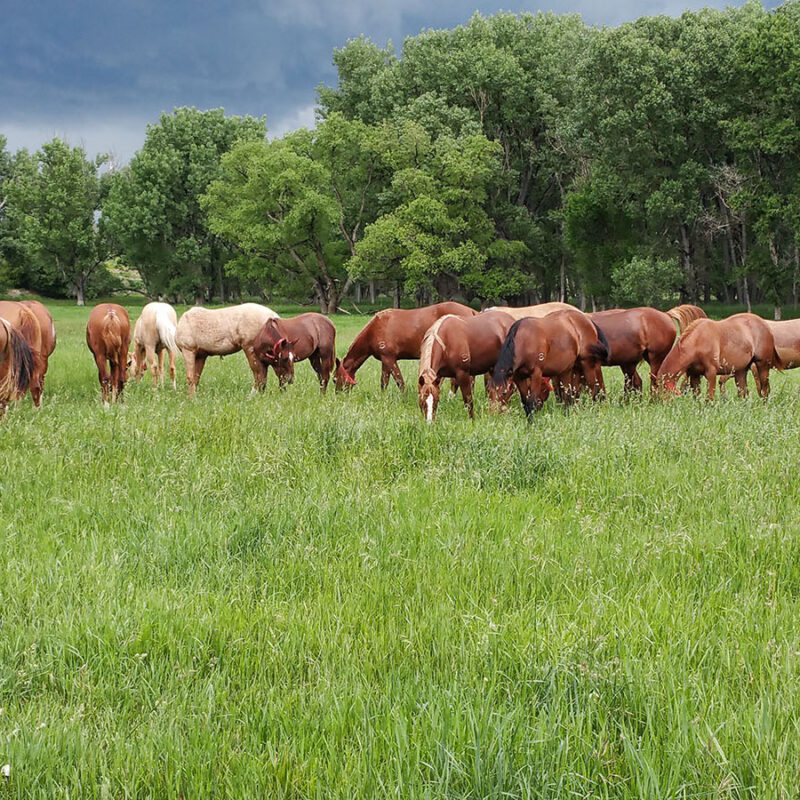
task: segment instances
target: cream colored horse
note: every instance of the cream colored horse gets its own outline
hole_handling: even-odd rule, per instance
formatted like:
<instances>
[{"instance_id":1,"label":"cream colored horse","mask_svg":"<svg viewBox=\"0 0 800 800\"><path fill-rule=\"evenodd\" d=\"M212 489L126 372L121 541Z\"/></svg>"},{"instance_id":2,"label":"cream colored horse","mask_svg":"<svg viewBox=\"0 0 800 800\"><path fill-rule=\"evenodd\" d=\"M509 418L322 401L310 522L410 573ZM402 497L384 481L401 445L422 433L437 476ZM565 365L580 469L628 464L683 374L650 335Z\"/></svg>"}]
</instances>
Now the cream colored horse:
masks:
<instances>
[{"instance_id":1,"label":"cream colored horse","mask_svg":"<svg viewBox=\"0 0 800 800\"><path fill-rule=\"evenodd\" d=\"M254 303L245 303L235 306L212 310L197 306L186 311L178 322L175 339L185 361L188 390L190 396L194 393L204 367L206 358L210 355L228 355L243 349L253 374L253 388L260 390L264 388L266 377L266 370L254 352L253 343L262 326L270 319L279 317L276 313L267 307Z\"/></svg>"},{"instance_id":2,"label":"cream colored horse","mask_svg":"<svg viewBox=\"0 0 800 800\"><path fill-rule=\"evenodd\" d=\"M175 359L178 349L175 338L177 323L177 316L173 306L162 302L152 302L145 305L135 325L133 333L133 349L128 358L129 377L139 380L149 362L155 389L163 380L163 358L164 350L168 350L169 370L173 389L176 388L175 367Z\"/></svg>"},{"instance_id":3,"label":"cream colored horse","mask_svg":"<svg viewBox=\"0 0 800 800\"><path fill-rule=\"evenodd\" d=\"M524 307L516 307L498 306L485 309L483 311L501 311L510 315L516 320L528 317L542 318L555 311L568 310L581 310L570 304L562 302L555 301Z\"/></svg>"}]
</instances>

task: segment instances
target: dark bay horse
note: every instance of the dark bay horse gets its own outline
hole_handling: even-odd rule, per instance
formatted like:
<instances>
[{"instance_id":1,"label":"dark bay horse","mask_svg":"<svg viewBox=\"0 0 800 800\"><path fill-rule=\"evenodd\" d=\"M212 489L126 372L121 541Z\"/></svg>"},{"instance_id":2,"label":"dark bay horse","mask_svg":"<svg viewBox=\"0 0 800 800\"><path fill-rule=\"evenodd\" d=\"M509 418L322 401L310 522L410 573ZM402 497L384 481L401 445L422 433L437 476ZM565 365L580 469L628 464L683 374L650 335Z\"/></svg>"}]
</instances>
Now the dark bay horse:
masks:
<instances>
[{"instance_id":1,"label":"dark bay horse","mask_svg":"<svg viewBox=\"0 0 800 800\"><path fill-rule=\"evenodd\" d=\"M34 373L34 356L28 343L22 334L8 321L0 316L0 419L4 416L8 402L18 400L29 387Z\"/></svg>"},{"instance_id":2,"label":"dark bay horse","mask_svg":"<svg viewBox=\"0 0 800 800\"><path fill-rule=\"evenodd\" d=\"M755 314L740 313L719 321L707 319L698 319L691 323L678 339L662 364L657 376L659 384L669 391L676 392L675 382L683 375L688 376L691 387L697 394L701 376L707 379L707 399L713 399L718 375L734 375L740 397L747 394L746 374L749 368L753 367L759 396L767 397L769 393L769 371L771 367L781 370L785 366L776 349L773 334L766 322Z\"/></svg>"},{"instance_id":3,"label":"dark bay horse","mask_svg":"<svg viewBox=\"0 0 800 800\"><path fill-rule=\"evenodd\" d=\"M113 402L122 394L126 377L126 368L130 338L130 325L128 313L122 306L112 303L102 303L91 309L86 328L86 338L87 344L94 357L97 367L103 403L108 407L109 399Z\"/></svg>"},{"instance_id":4,"label":"dark bay horse","mask_svg":"<svg viewBox=\"0 0 800 800\"><path fill-rule=\"evenodd\" d=\"M432 422L438 404L440 383L443 377L453 378L461 391L463 400L470 417L474 419L472 390L475 375L487 373L493 368L506 335L515 320L503 311L486 311L475 316L465 318L447 314L435 322L427 331L422 341L418 375L418 394L419 406L427 421Z\"/></svg>"},{"instance_id":5,"label":"dark bay horse","mask_svg":"<svg viewBox=\"0 0 800 800\"><path fill-rule=\"evenodd\" d=\"M401 391L406 387L397 363L399 359L419 359L422 340L426 332L435 321L446 314L469 318L479 312L457 302L445 302L414 309L387 309L376 313L355 338L344 357L336 360L335 382L336 388L340 389L355 383L354 374L370 356L382 361L381 388L385 390L391 374Z\"/></svg>"},{"instance_id":6,"label":"dark bay horse","mask_svg":"<svg viewBox=\"0 0 800 800\"><path fill-rule=\"evenodd\" d=\"M605 335L608 342L609 354L604 362L604 366L619 366L623 372L625 392L635 391L640 392L642 388L642 381L637 369L638 364L643 360L647 361L650 367L651 393L656 390L657 383L655 377L662 362L673 345L675 338L675 326L672 319L667 313L648 307L625 309L613 309L589 313L590 319L598 325Z\"/></svg>"},{"instance_id":7,"label":"dark bay horse","mask_svg":"<svg viewBox=\"0 0 800 800\"><path fill-rule=\"evenodd\" d=\"M37 314L24 303L16 301L0 301L0 316L12 324L28 343L32 353L34 366L29 385L31 396L35 407L40 407L44 375L47 365L47 361L43 354L43 338L41 325Z\"/></svg>"},{"instance_id":8,"label":"dark bay horse","mask_svg":"<svg viewBox=\"0 0 800 800\"><path fill-rule=\"evenodd\" d=\"M309 312L290 318L279 318L271 319L262 326L253 343L253 347L256 357L262 362L265 372L270 366L275 370L281 389L294 380L294 363L308 358L319 379L321 390L325 392L334 363L335 355L335 327L329 319L320 313Z\"/></svg>"},{"instance_id":9,"label":"dark bay horse","mask_svg":"<svg viewBox=\"0 0 800 800\"><path fill-rule=\"evenodd\" d=\"M503 344L489 383L490 407L496 409L504 407L516 384L526 415L539 408L548 394L547 378L554 378L554 389L561 402L569 403L576 397L581 386L587 386L594 400L605 394L601 365L608 356L608 344L602 330L582 312L567 310L555 312L539 319L529 317L516 321L510 328Z\"/></svg>"}]
</instances>

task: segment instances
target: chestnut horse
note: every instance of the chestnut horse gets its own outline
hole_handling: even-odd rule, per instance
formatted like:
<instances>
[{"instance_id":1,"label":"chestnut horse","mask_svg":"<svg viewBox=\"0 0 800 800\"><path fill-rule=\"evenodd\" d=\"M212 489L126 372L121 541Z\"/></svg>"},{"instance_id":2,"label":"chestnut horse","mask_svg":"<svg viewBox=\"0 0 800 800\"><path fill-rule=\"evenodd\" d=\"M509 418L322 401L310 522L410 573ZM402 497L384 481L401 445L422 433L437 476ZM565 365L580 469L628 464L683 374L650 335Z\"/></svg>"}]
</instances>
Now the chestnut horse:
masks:
<instances>
[{"instance_id":1,"label":"chestnut horse","mask_svg":"<svg viewBox=\"0 0 800 800\"><path fill-rule=\"evenodd\" d=\"M294 380L294 363L308 358L319 379L321 390L325 392L334 365L335 351L335 327L329 319L320 313L308 312L292 318L279 318L271 319L262 326L253 343L253 348L256 356L264 366L265 373L270 365L275 370L281 389Z\"/></svg>"},{"instance_id":2,"label":"chestnut horse","mask_svg":"<svg viewBox=\"0 0 800 800\"><path fill-rule=\"evenodd\" d=\"M667 313L648 307L625 309L613 309L589 313L588 317L601 328L608 341L609 354L603 366L620 366L624 376L624 390L626 394L632 391L640 392L642 388L642 381L637 369L639 362L643 360L647 361L650 367L650 380L651 392L655 392L657 385L655 377L664 359L672 347L675 340L675 326L672 319Z\"/></svg>"},{"instance_id":3,"label":"chestnut horse","mask_svg":"<svg viewBox=\"0 0 800 800\"><path fill-rule=\"evenodd\" d=\"M126 378L126 364L130 339L130 325L128 313L122 306L112 303L102 303L91 309L86 328L86 338L87 344L94 357L97 366L103 404L109 406L109 399L113 402L121 396Z\"/></svg>"},{"instance_id":4,"label":"chestnut horse","mask_svg":"<svg viewBox=\"0 0 800 800\"><path fill-rule=\"evenodd\" d=\"M487 308L485 311L502 311L512 316L514 320L530 317L540 318L556 311L565 310L570 310L579 311L579 309L573 305L562 302L555 301L522 307L496 306Z\"/></svg>"},{"instance_id":5,"label":"chestnut horse","mask_svg":"<svg viewBox=\"0 0 800 800\"><path fill-rule=\"evenodd\" d=\"M4 416L8 402L18 400L29 387L34 373L34 356L28 343L22 334L8 321L0 316L0 419Z\"/></svg>"},{"instance_id":6,"label":"chestnut horse","mask_svg":"<svg viewBox=\"0 0 800 800\"><path fill-rule=\"evenodd\" d=\"M757 390L762 398L769 395L769 368L774 367L780 370L785 366L776 349L773 334L765 321L756 315L748 313L740 313L719 321L699 319L691 323L679 338L661 365L657 377L659 384L671 391L677 391L675 381L684 374L688 376L691 388L697 393L701 376L707 379L707 399L713 399L718 375L733 375L741 397L747 394L746 374L751 366L755 368Z\"/></svg>"},{"instance_id":7,"label":"chestnut horse","mask_svg":"<svg viewBox=\"0 0 800 800\"><path fill-rule=\"evenodd\" d=\"M31 350L34 361L33 373L28 387L35 407L40 407L44 374L48 362L43 356L42 331L38 316L27 305L17 301L0 301L0 315L14 326L27 342Z\"/></svg>"},{"instance_id":8,"label":"chestnut horse","mask_svg":"<svg viewBox=\"0 0 800 800\"><path fill-rule=\"evenodd\" d=\"M40 355L42 362L42 374L40 384L40 396L43 389L43 380L48 368L49 357L52 355L56 345L56 331L52 316L44 305L40 302L36 300L22 300L21 303L32 311L37 318L40 326L41 338L41 346Z\"/></svg>"},{"instance_id":9,"label":"chestnut horse","mask_svg":"<svg viewBox=\"0 0 800 800\"><path fill-rule=\"evenodd\" d=\"M596 324L580 311L565 310L552 313L542 318L523 318L512 325L504 341L489 383L490 408L499 409L507 403L515 384L519 391L526 417L540 408L548 393L547 378L555 378L555 391L560 400L567 404L576 397L582 384L588 387L594 400L605 394L601 365L608 356L608 344L603 332Z\"/></svg>"},{"instance_id":10,"label":"chestnut horse","mask_svg":"<svg viewBox=\"0 0 800 800\"><path fill-rule=\"evenodd\" d=\"M415 309L386 309L375 314L354 339L343 359L336 359L335 382L337 390L355 384L354 374L370 356L381 361L382 368L380 386L385 390L391 374L401 391L406 388L396 360L419 358L422 340L426 332L436 320L447 314L463 317L475 316L478 311L456 302L444 302Z\"/></svg>"},{"instance_id":11,"label":"chestnut horse","mask_svg":"<svg viewBox=\"0 0 800 800\"><path fill-rule=\"evenodd\" d=\"M447 314L435 322L427 331L422 341L418 374L418 400L420 409L428 422L432 422L438 404L440 383L443 377L452 378L461 390L463 400L470 418L474 418L472 393L475 375L489 372L493 368L506 335L514 320L510 315L500 311L485 311L475 316L466 318Z\"/></svg>"},{"instance_id":12,"label":"chestnut horse","mask_svg":"<svg viewBox=\"0 0 800 800\"><path fill-rule=\"evenodd\" d=\"M279 316L266 306L254 303L245 303L239 305L212 310L197 306L191 308L182 315L178 323L175 337L185 362L188 390L189 396L194 395L208 355L227 355L243 350L253 374L253 390L263 390L266 378L266 370L260 360L256 358L253 348L255 337L266 322Z\"/></svg>"},{"instance_id":13,"label":"chestnut horse","mask_svg":"<svg viewBox=\"0 0 800 800\"><path fill-rule=\"evenodd\" d=\"M177 316L173 306L162 302L152 302L145 305L135 324L133 334L133 348L127 363L129 377L140 379L149 362L151 369L154 389L163 381L163 359L164 349L168 351L169 371L173 389L176 389L175 366L175 359L178 349L175 339Z\"/></svg>"}]
</instances>

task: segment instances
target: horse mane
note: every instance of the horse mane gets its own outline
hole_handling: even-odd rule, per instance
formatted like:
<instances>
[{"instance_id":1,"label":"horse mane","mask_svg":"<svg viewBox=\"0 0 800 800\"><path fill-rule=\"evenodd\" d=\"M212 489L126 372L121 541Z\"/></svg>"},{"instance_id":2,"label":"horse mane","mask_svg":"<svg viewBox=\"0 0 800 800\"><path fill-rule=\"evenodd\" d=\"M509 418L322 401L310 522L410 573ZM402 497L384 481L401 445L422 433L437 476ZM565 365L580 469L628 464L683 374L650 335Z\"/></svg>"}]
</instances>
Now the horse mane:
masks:
<instances>
[{"instance_id":1,"label":"horse mane","mask_svg":"<svg viewBox=\"0 0 800 800\"><path fill-rule=\"evenodd\" d=\"M441 317L437 320L433 324L424 335L421 345L419 367L418 373L421 375L427 370L431 369L432 350L434 342L437 340L441 343L438 333L441 325L445 320L456 317L455 315L449 314Z\"/></svg>"},{"instance_id":2,"label":"horse mane","mask_svg":"<svg viewBox=\"0 0 800 800\"><path fill-rule=\"evenodd\" d=\"M667 315L677 323L679 334L683 334L687 329L691 323L699 319L707 318L707 314L698 306L690 304L682 304L667 310Z\"/></svg>"},{"instance_id":3,"label":"horse mane","mask_svg":"<svg viewBox=\"0 0 800 800\"><path fill-rule=\"evenodd\" d=\"M704 319L708 318L704 316L691 320L687 326L680 332L679 339L685 336L695 329Z\"/></svg>"},{"instance_id":4,"label":"horse mane","mask_svg":"<svg viewBox=\"0 0 800 800\"><path fill-rule=\"evenodd\" d=\"M504 384L508 381L509 374L513 371L513 366L515 355L515 339L517 331L520 325L526 318L523 318L514 322L509 329L507 334L501 346L495 366L491 374L491 381L496 386Z\"/></svg>"},{"instance_id":5,"label":"horse mane","mask_svg":"<svg viewBox=\"0 0 800 800\"><path fill-rule=\"evenodd\" d=\"M610 346L606 336L600 327L592 320L592 323L596 331L598 339L598 343L592 343L589 347L590 353L599 359L602 363L607 363L610 357Z\"/></svg>"}]
</instances>

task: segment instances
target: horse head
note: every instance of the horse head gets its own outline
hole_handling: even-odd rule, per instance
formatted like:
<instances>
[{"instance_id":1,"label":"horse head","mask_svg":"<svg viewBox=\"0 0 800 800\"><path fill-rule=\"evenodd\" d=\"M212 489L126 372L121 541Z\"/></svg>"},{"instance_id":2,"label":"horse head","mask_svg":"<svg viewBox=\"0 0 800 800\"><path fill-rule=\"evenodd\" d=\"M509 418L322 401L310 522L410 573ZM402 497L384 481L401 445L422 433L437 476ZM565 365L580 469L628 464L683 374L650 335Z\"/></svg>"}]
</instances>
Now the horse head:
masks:
<instances>
[{"instance_id":1,"label":"horse head","mask_svg":"<svg viewBox=\"0 0 800 800\"><path fill-rule=\"evenodd\" d=\"M136 352L134 351L128 353L126 364L126 371L129 379L139 379L145 370L146 368L146 360L143 359L141 363L137 360Z\"/></svg>"},{"instance_id":2,"label":"horse head","mask_svg":"<svg viewBox=\"0 0 800 800\"><path fill-rule=\"evenodd\" d=\"M334 378L336 391L350 388L356 384L355 380L348 372L339 358L335 358L335 365Z\"/></svg>"},{"instance_id":3,"label":"horse head","mask_svg":"<svg viewBox=\"0 0 800 800\"><path fill-rule=\"evenodd\" d=\"M441 378L432 369L426 369L419 375L418 382L418 400L419 406L427 422L432 422L434 417L439 398Z\"/></svg>"},{"instance_id":4,"label":"horse head","mask_svg":"<svg viewBox=\"0 0 800 800\"><path fill-rule=\"evenodd\" d=\"M285 337L281 336L273 344L269 359L278 377L281 386L293 382L294 374L294 364L295 358L294 347L294 343Z\"/></svg>"},{"instance_id":5,"label":"horse head","mask_svg":"<svg viewBox=\"0 0 800 800\"><path fill-rule=\"evenodd\" d=\"M495 381L493 374L487 381L486 386L489 403L489 411L492 413L498 413L506 410L510 399L515 389L515 385L509 374L505 380Z\"/></svg>"}]
</instances>

